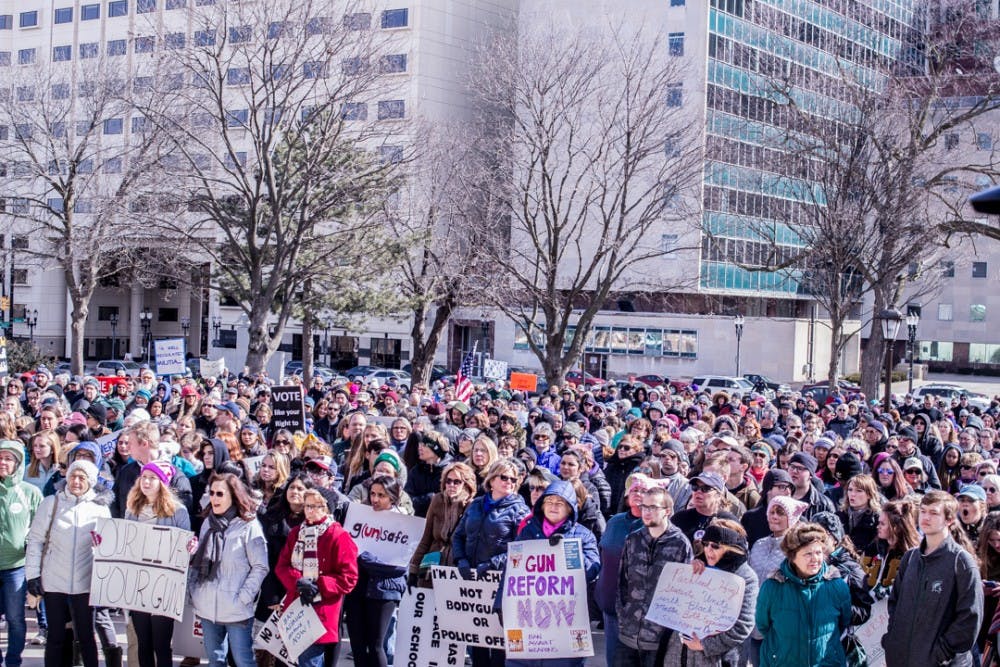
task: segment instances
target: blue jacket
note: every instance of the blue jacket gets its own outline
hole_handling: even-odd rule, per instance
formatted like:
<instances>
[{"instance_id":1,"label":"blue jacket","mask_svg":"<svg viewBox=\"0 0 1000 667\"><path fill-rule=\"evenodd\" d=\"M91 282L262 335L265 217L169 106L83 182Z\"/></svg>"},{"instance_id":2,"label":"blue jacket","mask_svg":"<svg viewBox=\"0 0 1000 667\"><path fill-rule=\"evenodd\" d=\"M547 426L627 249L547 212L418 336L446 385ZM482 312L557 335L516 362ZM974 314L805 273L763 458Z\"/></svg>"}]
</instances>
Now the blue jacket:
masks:
<instances>
[{"instance_id":1,"label":"blue jacket","mask_svg":"<svg viewBox=\"0 0 1000 667\"><path fill-rule=\"evenodd\" d=\"M462 517L453 535L452 556L457 566L465 566L476 570L478 575L488 570L503 570L506 564L507 552L507 544L516 537L517 529L522 519L529 513L529 509L523 499L515 493L496 502L488 513L484 510L486 497L477 497L468 507Z\"/></svg>"},{"instance_id":2,"label":"blue jacket","mask_svg":"<svg viewBox=\"0 0 1000 667\"><path fill-rule=\"evenodd\" d=\"M406 588L406 568L385 563L372 553L365 551L358 554L359 577L357 587L359 591L363 585L365 598L379 600L400 600Z\"/></svg>"},{"instance_id":3,"label":"blue jacket","mask_svg":"<svg viewBox=\"0 0 1000 667\"><path fill-rule=\"evenodd\" d=\"M825 564L818 574L805 580L797 576L786 559L778 570L762 583L758 597L755 616L758 630L764 637L760 655L760 666L765 667L801 667L807 665L821 667L842 667L847 661L839 638L851 623L851 599L849 590L836 568Z\"/></svg>"},{"instance_id":4,"label":"blue jacket","mask_svg":"<svg viewBox=\"0 0 1000 667\"><path fill-rule=\"evenodd\" d=\"M633 516L630 510L614 515L608 522L599 544L602 564L600 574L594 592L595 600L601 611L612 616L616 615L616 601L619 569L621 557L627 536L633 531L643 526L641 518Z\"/></svg>"}]
</instances>

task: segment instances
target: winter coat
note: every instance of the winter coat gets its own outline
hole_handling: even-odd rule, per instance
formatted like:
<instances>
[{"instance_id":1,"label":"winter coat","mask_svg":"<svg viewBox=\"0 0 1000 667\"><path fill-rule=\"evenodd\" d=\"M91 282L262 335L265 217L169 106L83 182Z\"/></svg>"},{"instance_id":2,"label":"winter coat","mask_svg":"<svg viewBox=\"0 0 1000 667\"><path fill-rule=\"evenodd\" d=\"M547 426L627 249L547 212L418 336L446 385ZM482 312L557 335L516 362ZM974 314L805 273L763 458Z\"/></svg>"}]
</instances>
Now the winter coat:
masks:
<instances>
[{"instance_id":1,"label":"winter coat","mask_svg":"<svg viewBox=\"0 0 1000 667\"><path fill-rule=\"evenodd\" d=\"M406 567L387 563L381 560L373 553L366 551L360 553L357 558L359 569L359 577L357 585L358 592L363 592L366 599L399 601L406 588ZM397 509L387 511L399 511Z\"/></svg>"},{"instance_id":2,"label":"winter coat","mask_svg":"<svg viewBox=\"0 0 1000 667\"><path fill-rule=\"evenodd\" d=\"M785 558L784 553L780 547L782 538L769 535L754 542L750 550L748 564L758 577L758 581L763 582L779 569Z\"/></svg>"},{"instance_id":3,"label":"winter coat","mask_svg":"<svg viewBox=\"0 0 1000 667\"><path fill-rule=\"evenodd\" d=\"M339 624L344 597L354 588L358 580L358 549L350 536L339 523L334 522L317 540L319 576L316 582L319 588L319 598L312 604L327 632L314 643L335 643L339 641ZM287 608L299 597L296 586L297 582L302 576L302 572L291 565L291 558L302 524L292 528L278 558L275 568L275 574L287 591L283 603L283 608Z\"/></svg>"},{"instance_id":4,"label":"winter coat","mask_svg":"<svg viewBox=\"0 0 1000 667\"><path fill-rule=\"evenodd\" d=\"M767 502L762 502L759 506L744 513L740 520L741 524L747 532L747 540L752 552L753 547L757 541L765 538L771 535L771 530L768 523L766 514L767 510Z\"/></svg>"},{"instance_id":5,"label":"winter coat","mask_svg":"<svg viewBox=\"0 0 1000 667\"><path fill-rule=\"evenodd\" d=\"M477 570L478 575L488 570L503 570L507 556L507 543L515 538L517 528L521 520L530 510L519 495L511 494L495 503L487 513L485 509L486 497L479 497L472 501L459 522L452 539L452 556L457 566L465 566Z\"/></svg>"},{"instance_id":6,"label":"winter coat","mask_svg":"<svg viewBox=\"0 0 1000 667\"><path fill-rule=\"evenodd\" d=\"M231 623L245 621L253 616L254 604L268 569L266 544L260 523L255 518L248 522L238 517L232 520L224 535L223 552L218 574L213 581L196 582L194 570L189 571L189 591L194 612L198 617L217 623ZM205 520L200 531L199 540L204 541L209 531L210 523Z\"/></svg>"},{"instance_id":7,"label":"winter coat","mask_svg":"<svg viewBox=\"0 0 1000 667\"><path fill-rule=\"evenodd\" d=\"M755 615L757 628L764 637L760 654L760 666L765 667L843 667L846 659L841 643L841 634L850 625L851 615L850 594L847 584L841 579L837 568L824 564L817 575L804 580L795 574L787 560L761 585Z\"/></svg>"},{"instance_id":8,"label":"winter coat","mask_svg":"<svg viewBox=\"0 0 1000 667\"><path fill-rule=\"evenodd\" d=\"M970 667L973 663L971 652L982 622L983 594L980 574L975 558L948 536L939 547L930 553L926 553L926 540L903 556L888 600L889 620L887 632L882 639L888 667L914 667L946 665L953 667Z\"/></svg>"},{"instance_id":9,"label":"winter coat","mask_svg":"<svg viewBox=\"0 0 1000 667\"><path fill-rule=\"evenodd\" d=\"M930 488L941 489L941 484L937 472L937 467L934 463L931 458L925 455L917 448L910 456L903 456L898 450L892 455L902 470L907 458L916 458L921 461L927 480L927 484Z\"/></svg>"},{"instance_id":10,"label":"winter coat","mask_svg":"<svg viewBox=\"0 0 1000 667\"><path fill-rule=\"evenodd\" d=\"M605 476L611 488L611 503L612 511L616 511L621 507L625 494L625 485L628 477L641 463L644 457L642 452L623 458L616 454L609 460L605 469Z\"/></svg>"},{"instance_id":11,"label":"winter coat","mask_svg":"<svg viewBox=\"0 0 1000 667\"><path fill-rule=\"evenodd\" d=\"M657 650L665 628L646 619L645 615L649 608L657 581L665 562L690 563L693 556L692 545L679 528L670 524L662 535L654 539L646 527L639 529L627 536L620 563L618 588L616 602L616 612L619 619L619 639L626 647L642 650Z\"/></svg>"},{"instance_id":12,"label":"winter coat","mask_svg":"<svg viewBox=\"0 0 1000 667\"><path fill-rule=\"evenodd\" d=\"M877 537L877 528L879 512L871 510L863 510L855 515L855 524L851 526L851 512L842 510L837 512L846 533L859 553L864 551Z\"/></svg>"},{"instance_id":13,"label":"winter coat","mask_svg":"<svg viewBox=\"0 0 1000 667\"><path fill-rule=\"evenodd\" d=\"M281 603L287 591L276 574L276 568L279 557L287 542L290 532L303 522L303 513L293 515L284 499L284 489L280 489L263 512L257 515L262 528L268 555L268 572L262 583L256 606L255 617L260 620L266 620L271 614L270 606Z\"/></svg>"},{"instance_id":14,"label":"winter coat","mask_svg":"<svg viewBox=\"0 0 1000 667\"><path fill-rule=\"evenodd\" d=\"M577 511L577 523L591 531L599 541L606 528L606 522L605 518L600 511L598 502L596 498L592 496L588 496L582 506Z\"/></svg>"},{"instance_id":15,"label":"winter coat","mask_svg":"<svg viewBox=\"0 0 1000 667\"><path fill-rule=\"evenodd\" d=\"M441 477L446 466L452 463L451 457L447 456L434 465L421 461L411 468L403 490L411 497L414 514L419 517L426 517L433 496L441 490Z\"/></svg>"},{"instance_id":16,"label":"winter coat","mask_svg":"<svg viewBox=\"0 0 1000 667\"><path fill-rule=\"evenodd\" d=\"M870 618L872 601L865 583L865 573L860 563L851 556L844 547L839 547L829 556L827 561L829 565L836 567L842 578L848 585L851 596L852 617L850 625L860 625L864 623Z\"/></svg>"},{"instance_id":17,"label":"winter coat","mask_svg":"<svg viewBox=\"0 0 1000 667\"><path fill-rule=\"evenodd\" d=\"M916 413L913 418L914 425L918 419L924 423L924 429L922 434L919 438L917 444L919 451L933 462L935 468L940 465L944 452L944 446L940 439L932 435L930 428L932 422L929 416L923 413Z\"/></svg>"},{"instance_id":18,"label":"winter coat","mask_svg":"<svg viewBox=\"0 0 1000 667\"><path fill-rule=\"evenodd\" d=\"M26 541L30 526L37 509L42 500L42 494L36 487L22 480L23 464L19 464L12 474L0 482L0 570L16 569L25 565ZM0 450L17 448L19 456L23 457L23 447L13 441L0 441Z\"/></svg>"},{"instance_id":19,"label":"winter coat","mask_svg":"<svg viewBox=\"0 0 1000 667\"><path fill-rule=\"evenodd\" d=\"M91 489L80 497L76 497L64 490L55 495L44 498L39 506L27 536L27 551L24 576L28 580L41 577L43 589L47 592L74 595L88 593L90 588L93 559L93 552L91 532L97 530L98 520L111 517L108 505L97 503L95 492Z\"/></svg>"},{"instance_id":20,"label":"winter coat","mask_svg":"<svg viewBox=\"0 0 1000 667\"><path fill-rule=\"evenodd\" d=\"M599 546L601 561L601 568L595 588L595 601L603 613L614 616L616 612L616 602L620 562L626 539L630 533L643 526L641 518L632 515L631 510L614 515L608 522L604 533L599 542Z\"/></svg>"},{"instance_id":21,"label":"winter coat","mask_svg":"<svg viewBox=\"0 0 1000 667\"><path fill-rule=\"evenodd\" d=\"M614 514L614 510L612 506L612 490L603 471L595 465L590 471L581 476L581 481L591 484L596 490L601 513L607 518Z\"/></svg>"},{"instance_id":22,"label":"winter coat","mask_svg":"<svg viewBox=\"0 0 1000 667\"><path fill-rule=\"evenodd\" d=\"M440 563L443 567L454 565L452 553L452 538L455 530L471 500L467 501L461 511L457 513L457 520L454 524L450 524L447 519L447 509L445 497L442 493L437 493L431 500L425 522L424 532L411 560L409 570L410 574L419 574L420 564L425 555L432 552L440 552L441 556ZM429 587L430 583L429 577L426 582Z\"/></svg>"}]
</instances>

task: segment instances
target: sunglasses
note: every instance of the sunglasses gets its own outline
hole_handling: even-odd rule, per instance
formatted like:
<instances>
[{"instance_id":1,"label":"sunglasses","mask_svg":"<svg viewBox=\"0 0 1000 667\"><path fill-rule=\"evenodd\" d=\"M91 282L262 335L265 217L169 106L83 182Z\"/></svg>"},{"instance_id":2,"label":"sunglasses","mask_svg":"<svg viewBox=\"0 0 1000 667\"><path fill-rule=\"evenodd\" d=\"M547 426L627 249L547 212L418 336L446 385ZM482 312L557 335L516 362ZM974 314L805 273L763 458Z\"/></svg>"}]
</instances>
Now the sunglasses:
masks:
<instances>
[{"instance_id":1,"label":"sunglasses","mask_svg":"<svg viewBox=\"0 0 1000 667\"><path fill-rule=\"evenodd\" d=\"M291 445L291 441L281 438L283 439L277 439L274 441L276 445Z\"/></svg>"},{"instance_id":2,"label":"sunglasses","mask_svg":"<svg viewBox=\"0 0 1000 667\"><path fill-rule=\"evenodd\" d=\"M975 468L975 466L973 465L962 465L960 466L962 470L971 470Z\"/></svg>"},{"instance_id":3,"label":"sunglasses","mask_svg":"<svg viewBox=\"0 0 1000 667\"><path fill-rule=\"evenodd\" d=\"M709 548L713 550L720 550L723 546L716 542L703 542L702 544L704 548Z\"/></svg>"},{"instance_id":4,"label":"sunglasses","mask_svg":"<svg viewBox=\"0 0 1000 667\"><path fill-rule=\"evenodd\" d=\"M715 490L713 487L706 485L698 483L691 483L690 486L692 492L697 492L706 493Z\"/></svg>"},{"instance_id":5,"label":"sunglasses","mask_svg":"<svg viewBox=\"0 0 1000 667\"><path fill-rule=\"evenodd\" d=\"M878 468L877 471L880 474L886 474L884 475L894 474L894 469L892 468Z\"/></svg>"},{"instance_id":6,"label":"sunglasses","mask_svg":"<svg viewBox=\"0 0 1000 667\"><path fill-rule=\"evenodd\" d=\"M545 491L547 487L546 486L542 486L538 485L540 486L531 486L529 487L531 492L540 492L540 493Z\"/></svg>"},{"instance_id":7,"label":"sunglasses","mask_svg":"<svg viewBox=\"0 0 1000 667\"><path fill-rule=\"evenodd\" d=\"M449 478L445 480L445 486L457 486L462 484L464 480L460 479Z\"/></svg>"},{"instance_id":8,"label":"sunglasses","mask_svg":"<svg viewBox=\"0 0 1000 667\"><path fill-rule=\"evenodd\" d=\"M988 493L997 493L999 489L992 487L984 487L984 490Z\"/></svg>"},{"instance_id":9,"label":"sunglasses","mask_svg":"<svg viewBox=\"0 0 1000 667\"><path fill-rule=\"evenodd\" d=\"M922 470L918 470L914 469L915 470L910 470L904 471L904 475L911 476L917 475L921 475L922 474Z\"/></svg>"},{"instance_id":10,"label":"sunglasses","mask_svg":"<svg viewBox=\"0 0 1000 667\"><path fill-rule=\"evenodd\" d=\"M226 493L221 491L210 491L209 494L212 497L217 497L221 498L226 496Z\"/></svg>"},{"instance_id":11,"label":"sunglasses","mask_svg":"<svg viewBox=\"0 0 1000 667\"><path fill-rule=\"evenodd\" d=\"M497 478L504 482L509 483L517 483L519 478L502 474L497 476Z\"/></svg>"}]
</instances>

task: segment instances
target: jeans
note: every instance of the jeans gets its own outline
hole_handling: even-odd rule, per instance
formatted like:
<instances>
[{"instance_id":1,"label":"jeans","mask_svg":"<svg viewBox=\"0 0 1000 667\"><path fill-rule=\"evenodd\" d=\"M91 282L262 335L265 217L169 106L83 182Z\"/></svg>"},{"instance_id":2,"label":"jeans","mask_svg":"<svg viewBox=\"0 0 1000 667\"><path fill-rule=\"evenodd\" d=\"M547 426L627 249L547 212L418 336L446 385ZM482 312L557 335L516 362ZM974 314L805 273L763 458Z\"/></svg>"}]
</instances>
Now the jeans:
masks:
<instances>
[{"instance_id":1,"label":"jeans","mask_svg":"<svg viewBox=\"0 0 1000 667\"><path fill-rule=\"evenodd\" d=\"M25 616L26 602L26 588L24 567L5 570L0 570L0 611L6 619L8 626L7 631L8 641L6 658L3 662L6 667L20 667L26 636L26 620ZM4 657L0 651L0 658Z\"/></svg>"},{"instance_id":2,"label":"jeans","mask_svg":"<svg viewBox=\"0 0 1000 667\"><path fill-rule=\"evenodd\" d=\"M201 618L203 630L203 640L207 659L210 667L227 667L227 651L231 646L233 659L237 667L256 667L252 644L252 637L253 617L243 621L230 623L217 623Z\"/></svg>"},{"instance_id":3,"label":"jeans","mask_svg":"<svg viewBox=\"0 0 1000 667\"><path fill-rule=\"evenodd\" d=\"M609 667L615 664L615 656L619 643L618 639L619 635L619 624L617 614L609 614L605 612L603 616L605 632L605 647L606 663Z\"/></svg>"},{"instance_id":4,"label":"jeans","mask_svg":"<svg viewBox=\"0 0 1000 667\"><path fill-rule=\"evenodd\" d=\"M68 638L66 630L67 623L71 621L73 629L72 641L79 642L84 667L98 667L98 654L93 622L93 611L89 603L89 593L70 595L62 593L46 593L45 598L49 608L49 617L51 624L48 633L45 651L45 665L54 667L62 664Z\"/></svg>"},{"instance_id":5,"label":"jeans","mask_svg":"<svg viewBox=\"0 0 1000 667\"><path fill-rule=\"evenodd\" d=\"M336 661L334 656L339 643L326 643L324 644L314 644L304 651L298 658L297 667L332 667L336 665Z\"/></svg>"}]
</instances>

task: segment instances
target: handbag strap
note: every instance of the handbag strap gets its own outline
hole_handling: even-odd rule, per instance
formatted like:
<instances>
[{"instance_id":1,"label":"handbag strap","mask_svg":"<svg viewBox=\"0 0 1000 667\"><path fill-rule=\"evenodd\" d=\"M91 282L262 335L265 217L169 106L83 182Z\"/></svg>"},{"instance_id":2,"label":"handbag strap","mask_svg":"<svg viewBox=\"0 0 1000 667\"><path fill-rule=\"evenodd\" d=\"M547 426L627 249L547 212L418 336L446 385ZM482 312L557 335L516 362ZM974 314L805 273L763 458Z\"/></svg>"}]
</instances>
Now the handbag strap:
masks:
<instances>
[{"instance_id":1,"label":"handbag strap","mask_svg":"<svg viewBox=\"0 0 1000 667\"><path fill-rule=\"evenodd\" d=\"M58 494L52 496L53 500L54 500L49 524L47 528L42 548L39 569L39 577L41 574L44 564L45 557L49 549L50 536L56 514L58 503Z\"/></svg>"}]
</instances>

